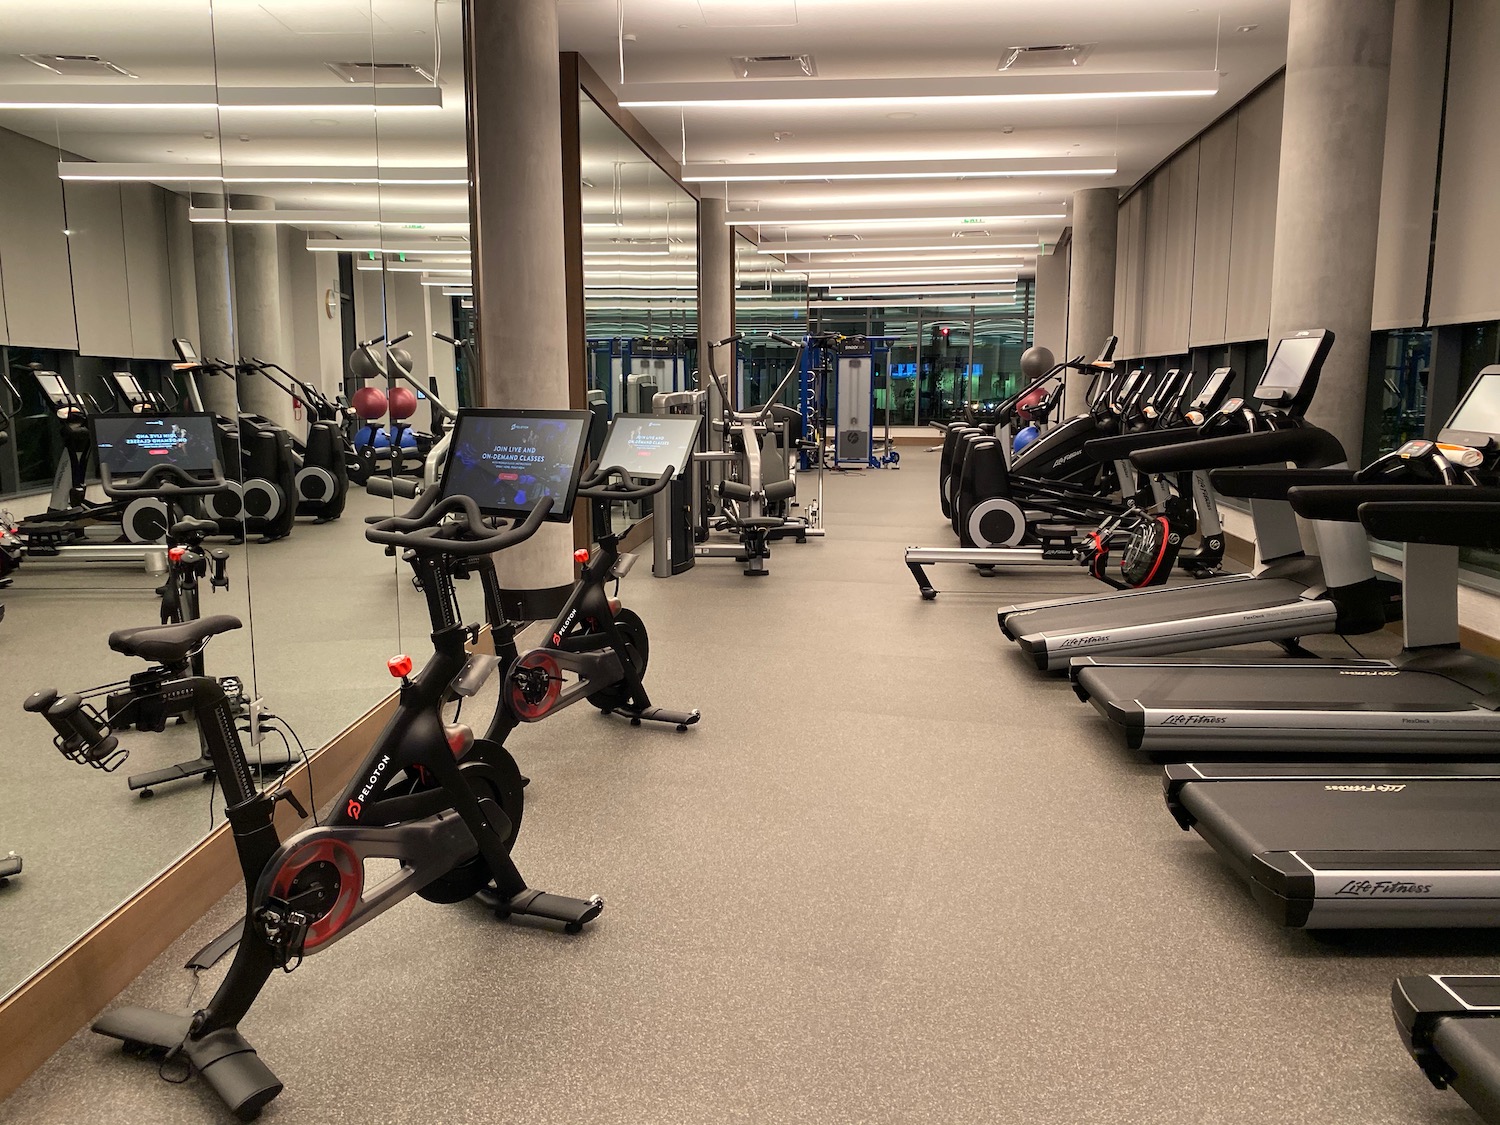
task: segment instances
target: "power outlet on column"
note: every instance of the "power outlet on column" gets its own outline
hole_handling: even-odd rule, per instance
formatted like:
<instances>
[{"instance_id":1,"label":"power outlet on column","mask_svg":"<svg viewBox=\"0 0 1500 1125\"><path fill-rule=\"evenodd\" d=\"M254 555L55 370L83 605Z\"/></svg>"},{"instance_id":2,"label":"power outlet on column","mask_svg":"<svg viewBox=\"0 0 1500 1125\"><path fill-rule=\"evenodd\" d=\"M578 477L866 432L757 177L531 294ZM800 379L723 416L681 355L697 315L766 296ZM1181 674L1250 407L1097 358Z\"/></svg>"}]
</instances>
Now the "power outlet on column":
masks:
<instances>
[{"instance_id":1,"label":"power outlet on column","mask_svg":"<svg viewBox=\"0 0 1500 1125\"><path fill-rule=\"evenodd\" d=\"M256 697L249 702L249 742L251 746L258 746L264 738L263 719L267 710L263 697Z\"/></svg>"}]
</instances>

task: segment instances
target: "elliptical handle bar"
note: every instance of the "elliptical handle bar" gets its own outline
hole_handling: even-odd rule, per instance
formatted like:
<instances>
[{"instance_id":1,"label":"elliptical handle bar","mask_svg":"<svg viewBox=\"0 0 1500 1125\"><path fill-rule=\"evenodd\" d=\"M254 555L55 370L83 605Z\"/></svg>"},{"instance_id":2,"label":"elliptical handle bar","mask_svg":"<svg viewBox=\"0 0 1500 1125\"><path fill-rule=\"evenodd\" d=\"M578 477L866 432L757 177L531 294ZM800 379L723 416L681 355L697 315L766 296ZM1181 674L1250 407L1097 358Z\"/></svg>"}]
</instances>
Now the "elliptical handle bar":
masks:
<instances>
[{"instance_id":1,"label":"elliptical handle bar","mask_svg":"<svg viewBox=\"0 0 1500 1125\"><path fill-rule=\"evenodd\" d=\"M555 505L552 497L543 497L523 521L498 529L487 524L475 501L470 496L458 495L440 498L439 489L427 489L406 516L385 518L367 529L366 538L371 542L413 550L418 553L438 553L458 558L490 554L512 547L532 537ZM450 521L449 516L461 517Z\"/></svg>"},{"instance_id":2,"label":"elliptical handle bar","mask_svg":"<svg viewBox=\"0 0 1500 1125\"><path fill-rule=\"evenodd\" d=\"M670 467L651 483L644 485L630 485L630 475L624 467L612 466L600 469L597 464L586 473L579 486L578 495L585 498L632 502L644 499L660 492L666 488L674 476L674 470ZM621 483L611 485L610 479L617 476L621 479Z\"/></svg>"}]
</instances>

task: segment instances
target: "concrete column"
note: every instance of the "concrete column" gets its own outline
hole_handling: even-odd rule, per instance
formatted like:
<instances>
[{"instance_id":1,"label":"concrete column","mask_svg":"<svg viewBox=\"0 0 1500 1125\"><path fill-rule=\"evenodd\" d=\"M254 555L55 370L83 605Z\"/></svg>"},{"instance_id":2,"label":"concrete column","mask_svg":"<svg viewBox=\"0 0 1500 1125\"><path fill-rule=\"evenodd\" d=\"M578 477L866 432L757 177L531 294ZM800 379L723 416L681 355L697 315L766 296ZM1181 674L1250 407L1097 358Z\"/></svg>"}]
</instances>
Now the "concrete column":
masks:
<instances>
[{"instance_id":1,"label":"concrete column","mask_svg":"<svg viewBox=\"0 0 1500 1125\"><path fill-rule=\"evenodd\" d=\"M1074 191L1068 293L1065 355L1094 357L1114 328L1118 198L1118 189L1107 187ZM1067 376L1064 416L1078 413L1083 409L1089 378L1081 373L1071 371Z\"/></svg>"},{"instance_id":2,"label":"concrete column","mask_svg":"<svg viewBox=\"0 0 1500 1125\"><path fill-rule=\"evenodd\" d=\"M1036 267L1033 332L1030 344L1047 348L1060 360L1068 348L1067 329L1068 320L1069 260L1068 247L1064 245L1038 257Z\"/></svg>"},{"instance_id":3,"label":"concrete column","mask_svg":"<svg viewBox=\"0 0 1500 1125\"><path fill-rule=\"evenodd\" d=\"M565 266L559 52L556 0L465 0L465 76L470 174L471 241L478 361L477 398L482 405L566 409L569 405L569 358ZM572 584L572 530L550 523L527 542L497 558L502 584L516 591L557 591Z\"/></svg>"},{"instance_id":4,"label":"concrete column","mask_svg":"<svg viewBox=\"0 0 1500 1125\"><path fill-rule=\"evenodd\" d=\"M1336 434L1354 465L1360 462L1366 393L1394 7L1393 0L1293 0L1290 15L1270 311L1270 338L1303 328L1331 328L1335 337L1308 419Z\"/></svg>"},{"instance_id":5,"label":"concrete column","mask_svg":"<svg viewBox=\"0 0 1500 1125\"><path fill-rule=\"evenodd\" d=\"M239 355L288 365L291 357L285 354L282 321L280 264L277 229L273 224L239 224L230 228L234 286L234 311ZM294 422L291 399L258 374L240 373L238 386L241 411L263 415L285 428L299 434L304 427ZM267 197L233 196L231 207L249 210L274 210L275 201Z\"/></svg>"},{"instance_id":6,"label":"concrete column","mask_svg":"<svg viewBox=\"0 0 1500 1125\"><path fill-rule=\"evenodd\" d=\"M709 373L708 359L712 342L725 339L733 333L734 299L733 228L726 225L727 200L704 197L699 204L698 241L700 268L699 289L700 293L698 358L700 370L699 388L707 390L709 397L709 418L718 418L722 410L719 393ZM736 350L726 346L714 351L714 360L722 377L731 384L736 377ZM711 431L709 440L712 448L722 448L724 435Z\"/></svg>"},{"instance_id":7,"label":"concrete column","mask_svg":"<svg viewBox=\"0 0 1500 1125\"><path fill-rule=\"evenodd\" d=\"M174 338L185 338L197 343L199 334L193 243L193 226L188 219L189 201L186 197L169 192L166 197L167 215L167 248L170 283L173 334Z\"/></svg>"},{"instance_id":8,"label":"concrete column","mask_svg":"<svg viewBox=\"0 0 1500 1125\"><path fill-rule=\"evenodd\" d=\"M199 339L195 341L199 356L232 362L237 351L231 299L229 237L227 223L192 223L192 245ZM235 386L227 377L199 374L196 378L205 409L233 418L239 410ZM216 196L194 196L191 203L198 207L222 208L225 200Z\"/></svg>"}]
</instances>

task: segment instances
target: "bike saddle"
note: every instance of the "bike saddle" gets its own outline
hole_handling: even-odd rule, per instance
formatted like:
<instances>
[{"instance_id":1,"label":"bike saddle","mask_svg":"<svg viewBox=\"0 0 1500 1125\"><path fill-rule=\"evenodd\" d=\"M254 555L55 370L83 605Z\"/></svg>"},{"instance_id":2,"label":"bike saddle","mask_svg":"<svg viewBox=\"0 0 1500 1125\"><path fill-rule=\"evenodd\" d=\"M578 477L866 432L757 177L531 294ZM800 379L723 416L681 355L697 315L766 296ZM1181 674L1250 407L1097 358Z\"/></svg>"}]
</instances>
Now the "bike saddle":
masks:
<instances>
[{"instance_id":1,"label":"bike saddle","mask_svg":"<svg viewBox=\"0 0 1500 1125\"><path fill-rule=\"evenodd\" d=\"M179 663L186 660L193 651L211 636L242 628L240 619L228 615L215 615L179 624L144 626L114 631L108 637L109 648L119 653L161 663Z\"/></svg>"},{"instance_id":2,"label":"bike saddle","mask_svg":"<svg viewBox=\"0 0 1500 1125\"><path fill-rule=\"evenodd\" d=\"M173 523L168 532L170 538L174 540L189 540L195 538L201 539L206 536L218 533L220 529L217 521L186 517Z\"/></svg>"}]
</instances>

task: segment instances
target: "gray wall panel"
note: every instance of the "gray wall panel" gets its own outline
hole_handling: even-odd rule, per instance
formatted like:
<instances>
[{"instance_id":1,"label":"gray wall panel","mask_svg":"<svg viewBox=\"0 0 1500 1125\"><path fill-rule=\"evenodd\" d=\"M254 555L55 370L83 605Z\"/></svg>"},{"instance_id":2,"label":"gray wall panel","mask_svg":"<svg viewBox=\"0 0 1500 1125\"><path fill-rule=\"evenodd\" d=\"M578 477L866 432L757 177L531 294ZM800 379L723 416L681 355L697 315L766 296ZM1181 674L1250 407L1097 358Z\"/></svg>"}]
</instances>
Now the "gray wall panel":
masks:
<instances>
[{"instance_id":1,"label":"gray wall panel","mask_svg":"<svg viewBox=\"0 0 1500 1125\"><path fill-rule=\"evenodd\" d=\"M11 344L72 350L77 344L61 181L57 175L58 150L6 130L0 130L0 267L6 271L6 316Z\"/></svg>"},{"instance_id":2,"label":"gray wall panel","mask_svg":"<svg viewBox=\"0 0 1500 1125\"><path fill-rule=\"evenodd\" d=\"M1382 179L1372 322L1375 329L1418 326L1422 323L1431 243L1432 204L1436 177L1439 129L1442 113L1443 67L1447 26L1448 0L1397 0L1396 6Z\"/></svg>"},{"instance_id":3,"label":"gray wall panel","mask_svg":"<svg viewBox=\"0 0 1500 1125\"><path fill-rule=\"evenodd\" d=\"M1038 257L1036 269L1036 299L1033 328L1033 343L1049 349L1059 361L1066 352L1069 273L1069 253L1067 244L1054 247L1053 252Z\"/></svg>"},{"instance_id":4,"label":"gray wall panel","mask_svg":"<svg viewBox=\"0 0 1500 1125\"><path fill-rule=\"evenodd\" d=\"M1187 351L1195 259L1195 232L1200 155L1198 142L1194 142L1175 157L1166 171L1168 197L1163 250L1163 268L1160 287L1157 346L1153 350L1159 354L1181 354Z\"/></svg>"},{"instance_id":5,"label":"gray wall panel","mask_svg":"<svg viewBox=\"0 0 1500 1125\"><path fill-rule=\"evenodd\" d=\"M1216 345L1224 342L1227 306L1231 234L1235 177L1238 114L1234 114L1204 133L1199 142L1199 156L1188 340L1189 346Z\"/></svg>"},{"instance_id":6,"label":"gray wall panel","mask_svg":"<svg viewBox=\"0 0 1500 1125\"><path fill-rule=\"evenodd\" d=\"M170 282L172 335L196 342L200 341L192 228L188 219L189 203L188 197L174 193L166 193L164 200L166 223L167 253Z\"/></svg>"},{"instance_id":7,"label":"gray wall panel","mask_svg":"<svg viewBox=\"0 0 1500 1125\"><path fill-rule=\"evenodd\" d=\"M92 356L129 356L132 346L125 247L121 213L120 184L72 181L64 184L74 304L76 311L79 353Z\"/></svg>"},{"instance_id":8,"label":"gray wall panel","mask_svg":"<svg viewBox=\"0 0 1500 1125\"><path fill-rule=\"evenodd\" d=\"M1159 354L1164 348L1164 293L1167 273L1166 250L1171 202L1169 176L1158 172L1140 190L1143 212L1141 241L1142 253L1137 276L1139 289L1140 311L1137 315L1139 353L1147 355Z\"/></svg>"},{"instance_id":9,"label":"gray wall panel","mask_svg":"<svg viewBox=\"0 0 1500 1125\"><path fill-rule=\"evenodd\" d=\"M173 335L172 282L167 239L166 192L153 184L125 183L120 185L128 305L132 345L129 355L144 359L172 359L171 339Z\"/></svg>"},{"instance_id":10,"label":"gray wall panel","mask_svg":"<svg viewBox=\"0 0 1500 1125\"><path fill-rule=\"evenodd\" d=\"M1225 337L1230 341L1264 339L1268 331L1284 87L1280 79L1239 108L1236 140L1235 185L1232 215Z\"/></svg>"},{"instance_id":11,"label":"gray wall panel","mask_svg":"<svg viewBox=\"0 0 1500 1125\"><path fill-rule=\"evenodd\" d=\"M1500 103L1500 67L1495 66L1494 47L1500 40L1500 4L1483 0L1456 0L1437 235L1429 322L1434 325L1500 319L1500 285L1496 279L1496 262L1500 255L1500 147L1496 142L1496 113Z\"/></svg>"},{"instance_id":12,"label":"gray wall panel","mask_svg":"<svg viewBox=\"0 0 1500 1125\"><path fill-rule=\"evenodd\" d=\"M1145 222L1144 193L1138 190L1121 206L1117 256L1117 275L1122 279L1117 292L1117 334L1121 339L1116 355L1123 360L1146 354L1143 333L1144 292L1142 271L1145 248Z\"/></svg>"}]
</instances>

